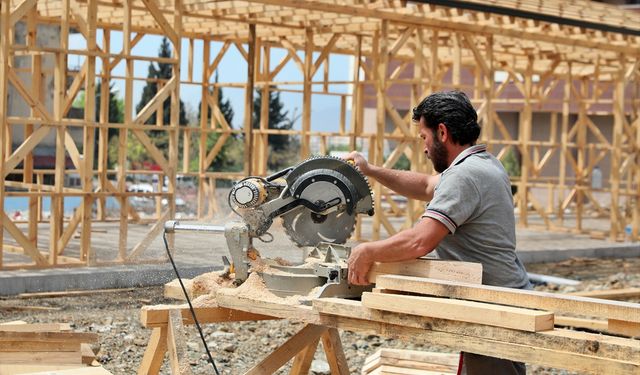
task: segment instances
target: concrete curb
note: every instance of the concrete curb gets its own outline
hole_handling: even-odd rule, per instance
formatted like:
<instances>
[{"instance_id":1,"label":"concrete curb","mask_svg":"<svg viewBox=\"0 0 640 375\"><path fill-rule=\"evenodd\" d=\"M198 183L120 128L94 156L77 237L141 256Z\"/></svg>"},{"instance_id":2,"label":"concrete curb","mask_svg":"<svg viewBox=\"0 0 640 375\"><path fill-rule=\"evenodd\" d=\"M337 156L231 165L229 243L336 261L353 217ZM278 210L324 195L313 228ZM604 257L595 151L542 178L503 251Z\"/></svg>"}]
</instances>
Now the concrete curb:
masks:
<instances>
[{"instance_id":1,"label":"concrete curb","mask_svg":"<svg viewBox=\"0 0 640 375\"><path fill-rule=\"evenodd\" d=\"M15 295L22 293L102 289L127 288L158 285L164 284L176 278L175 272L169 263L160 265L145 265L75 268L40 270L27 270L5 271L0 273L0 295L4 296ZM221 268L211 265L207 266L188 264L177 264L181 278L189 278Z\"/></svg>"},{"instance_id":2,"label":"concrete curb","mask_svg":"<svg viewBox=\"0 0 640 375\"><path fill-rule=\"evenodd\" d=\"M600 247L577 249L538 250L529 250L517 251L518 256L523 263L533 263L556 262L563 261L572 258L625 258L640 257L640 244L632 245L621 245L613 247Z\"/></svg>"}]
</instances>

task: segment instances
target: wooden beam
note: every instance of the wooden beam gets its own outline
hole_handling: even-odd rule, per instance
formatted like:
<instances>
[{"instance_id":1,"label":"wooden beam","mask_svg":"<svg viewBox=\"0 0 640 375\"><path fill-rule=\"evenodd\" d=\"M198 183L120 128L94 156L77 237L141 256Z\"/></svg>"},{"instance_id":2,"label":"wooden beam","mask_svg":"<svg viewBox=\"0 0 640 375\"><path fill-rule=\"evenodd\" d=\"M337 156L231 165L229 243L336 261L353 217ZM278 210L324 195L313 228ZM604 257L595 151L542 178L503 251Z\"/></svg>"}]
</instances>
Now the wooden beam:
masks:
<instances>
[{"instance_id":1,"label":"wooden beam","mask_svg":"<svg viewBox=\"0 0 640 375\"><path fill-rule=\"evenodd\" d=\"M9 24L11 28L20 20L27 15L27 14L32 8L36 6L37 2L36 0L24 0L19 4L11 11L10 20Z\"/></svg>"},{"instance_id":2,"label":"wooden beam","mask_svg":"<svg viewBox=\"0 0 640 375\"><path fill-rule=\"evenodd\" d=\"M577 296L593 298L606 299L614 300L634 298L640 296L640 288L624 288L622 289L617 289L597 290L577 292L569 293L570 295Z\"/></svg>"},{"instance_id":3,"label":"wooden beam","mask_svg":"<svg viewBox=\"0 0 640 375\"><path fill-rule=\"evenodd\" d=\"M633 371L640 366L639 361L629 361L629 358L637 358L640 350L640 344L631 340L603 335L557 329L552 331L538 332L529 332L443 319L428 318L364 308L360 302L334 298L323 298L313 301L314 308L320 313L321 324L347 330L364 331L371 330L387 337L405 338L414 343L423 340L459 351L465 351L560 368L591 372L598 368L605 372L610 372L614 367L619 370ZM607 366L613 366L606 371Z\"/></svg>"},{"instance_id":4,"label":"wooden beam","mask_svg":"<svg viewBox=\"0 0 640 375\"><path fill-rule=\"evenodd\" d=\"M192 372L188 362L189 361L186 344L186 339L184 331L183 318L178 310L171 310L169 313L169 319L167 331L167 346L170 364L171 374L176 375L190 375Z\"/></svg>"},{"instance_id":5,"label":"wooden beam","mask_svg":"<svg viewBox=\"0 0 640 375\"><path fill-rule=\"evenodd\" d=\"M343 375L347 375L350 373L348 363L344 353L339 333L337 329L333 328L330 328L322 334L322 341L327 360L331 370L331 374Z\"/></svg>"},{"instance_id":6,"label":"wooden beam","mask_svg":"<svg viewBox=\"0 0 640 375\"><path fill-rule=\"evenodd\" d=\"M362 305L369 308L415 315L461 321L534 332L549 330L553 330L553 313L506 306L502 306L485 303L444 298L374 293L365 292L362 296Z\"/></svg>"},{"instance_id":7,"label":"wooden beam","mask_svg":"<svg viewBox=\"0 0 640 375\"><path fill-rule=\"evenodd\" d=\"M274 317L235 310L222 307L208 307L206 308L194 308L199 323L214 323L238 321L263 320L267 320L274 319ZM194 324L188 305L169 305L143 306L141 310L141 324L148 328L165 326L168 322L169 312L173 310L178 310L182 315L184 324Z\"/></svg>"},{"instance_id":8,"label":"wooden beam","mask_svg":"<svg viewBox=\"0 0 640 375\"><path fill-rule=\"evenodd\" d=\"M24 250L25 254L31 257L34 262L39 266L45 266L47 263L46 257L42 256L40 252L35 245L30 242L24 235L21 231L11 220L7 215L6 212L2 212L2 225L7 232L20 244Z\"/></svg>"},{"instance_id":9,"label":"wooden beam","mask_svg":"<svg viewBox=\"0 0 640 375\"><path fill-rule=\"evenodd\" d=\"M388 275L398 275L422 277L427 277L435 279L463 282L473 284L482 284L482 265L479 263L452 261L418 259L413 261L389 263L375 263L369 271L368 280L372 283L379 283L379 278Z\"/></svg>"},{"instance_id":10,"label":"wooden beam","mask_svg":"<svg viewBox=\"0 0 640 375\"><path fill-rule=\"evenodd\" d=\"M310 324L308 324L301 330L276 349L259 363L245 373L245 375L260 375L273 374L281 367L299 352L313 342L318 340L327 329L326 327Z\"/></svg>"},{"instance_id":11,"label":"wooden beam","mask_svg":"<svg viewBox=\"0 0 640 375\"><path fill-rule=\"evenodd\" d=\"M640 322L640 308L637 304L615 301L607 301L591 298L542 292L483 285L471 285L466 283L451 281L443 281L414 277L387 275L378 277L377 287L382 289L397 290L436 296L445 296L453 298L530 308L537 308L560 313L566 313L605 318L612 318Z\"/></svg>"},{"instance_id":12,"label":"wooden beam","mask_svg":"<svg viewBox=\"0 0 640 375\"><path fill-rule=\"evenodd\" d=\"M137 373L141 375L158 374L161 368L167 348L167 331L168 331L166 323L163 327L158 327L154 328L146 348Z\"/></svg>"},{"instance_id":13,"label":"wooden beam","mask_svg":"<svg viewBox=\"0 0 640 375\"><path fill-rule=\"evenodd\" d=\"M161 10L156 2L158 0L141 0L145 5L164 33L169 39L173 43L174 49L180 48L179 42L180 42L178 33L177 33L164 16Z\"/></svg>"}]
</instances>

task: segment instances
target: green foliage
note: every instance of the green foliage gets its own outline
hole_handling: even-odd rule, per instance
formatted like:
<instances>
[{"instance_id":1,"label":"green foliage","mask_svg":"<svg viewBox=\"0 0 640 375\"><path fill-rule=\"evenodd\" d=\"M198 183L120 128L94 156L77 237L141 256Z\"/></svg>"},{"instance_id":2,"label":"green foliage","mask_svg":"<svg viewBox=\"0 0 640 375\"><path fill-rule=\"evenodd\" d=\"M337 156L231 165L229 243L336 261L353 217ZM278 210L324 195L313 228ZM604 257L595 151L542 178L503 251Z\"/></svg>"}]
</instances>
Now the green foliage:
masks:
<instances>
[{"instance_id":1,"label":"green foliage","mask_svg":"<svg viewBox=\"0 0 640 375\"><path fill-rule=\"evenodd\" d=\"M148 81L146 85L143 89L141 100L136 107L136 111L140 112L147 104L158 93L158 82L155 80L167 81L171 78L173 73L172 68L172 64L166 63L157 63L157 67L153 62L149 64L147 77L154 80ZM164 137L160 134L166 133L163 131L153 131L151 135L156 140L156 144L159 148L164 149L168 148L168 137ZM171 47L166 37L163 37L158 56L164 58L171 58ZM171 101L168 97L163 104L163 113L162 124L170 124L171 112ZM184 103L180 99L179 108L179 124L184 126L188 124L184 107ZM156 124L156 112L145 122L148 124Z\"/></svg>"},{"instance_id":2,"label":"green foliage","mask_svg":"<svg viewBox=\"0 0 640 375\"><path fill-rule=\"evenodd\" d=\"M509 149L503 157L501 161L507 173L511 177L516 177L520 176L521 172L521 167L517 157L516 153L513 149Z\"/></svg>"},{"instance_id":3,"label":"green foliage","mask_svg":"<svg viewBox=\"0 0 640 375\"><path fill-rule=\"evenodd\" d=\"M269 154L267 165L269 170L276 171L293 164L298 161L298 155L300 143L297 137L287 134L268 134ZM272 90L269 93L269 113L268 128L278 130L291 130L299 117L295 110L290 116L288 111L284 109L284 105L281 100L279 92ZM254 98L253 107L252 127L255 129L260 127L261 116L262 94L262 90L256 90L256 94Z\"/></svg>"},{"instance_id":4,"label":"green foliage","mask_svg":"<svg viewBox=\"0 0 640 375\"><path fill-rule=\"evenodd\" d=\"M405 154L403 153L393 167L393 169L402 170L410 170L411 166L411 162Z\"/></svg>"}]
</instances>

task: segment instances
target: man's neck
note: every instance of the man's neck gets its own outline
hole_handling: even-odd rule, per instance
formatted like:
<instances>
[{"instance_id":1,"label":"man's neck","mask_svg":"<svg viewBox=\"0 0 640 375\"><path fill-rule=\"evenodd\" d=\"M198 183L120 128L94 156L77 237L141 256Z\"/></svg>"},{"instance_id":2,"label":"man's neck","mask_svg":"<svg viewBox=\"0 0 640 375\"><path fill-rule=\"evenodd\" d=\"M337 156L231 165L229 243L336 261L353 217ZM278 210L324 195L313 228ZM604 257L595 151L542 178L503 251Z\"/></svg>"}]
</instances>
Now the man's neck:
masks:
<instances>
[{"instance_id":1,"label":"man's neck","mask_svg":"<svg viewBox=\"0 0 640 375\"><path fill-rule=\"evenodd\" d=\"M462 145L454 144L449 146L448 151L448 158L447 162L450 167L452 163L463 151L472 146L472 144L470 144Z\"/></svg>"}]
</instances>

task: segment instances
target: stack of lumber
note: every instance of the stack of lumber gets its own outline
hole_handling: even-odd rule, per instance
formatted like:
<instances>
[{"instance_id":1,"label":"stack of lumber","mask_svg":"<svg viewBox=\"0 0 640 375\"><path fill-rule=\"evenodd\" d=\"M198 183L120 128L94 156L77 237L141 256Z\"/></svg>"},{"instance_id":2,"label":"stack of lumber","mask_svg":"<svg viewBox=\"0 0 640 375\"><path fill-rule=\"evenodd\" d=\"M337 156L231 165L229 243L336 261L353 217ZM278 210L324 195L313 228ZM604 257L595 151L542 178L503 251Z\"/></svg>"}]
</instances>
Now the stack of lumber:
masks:
<instances>
[{"instance_id":1,"label":"stack of lumber","mask_svg":"<svg viewBox=\"0 0 640 375\"><path fill-rule=\"evenodd\" d=\"M69 323L49 323L27 324L22 321L15 321L0 324L0 375L25 374L36 373L46 371L47 374L108 374L107 370L97 367L86 367L94 363L95 356L89 344L96 342L99 337L94 333L82 333L72 332Z\"/></svg>"},{"instance_id":2,"label":"stack of lumber","mask_svg":"<svg viewBox=\"0 0 640 375\"><path fill-rule=\"evenodd\" d=\"M361 374L364 375L401 375L456 374L459 362L459 354L454 354L431 352L383 348L365 359Z\"/></svg>"}]
</instances>

